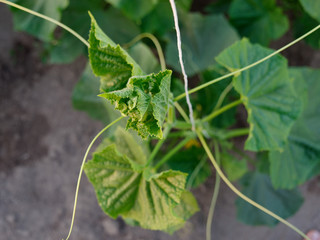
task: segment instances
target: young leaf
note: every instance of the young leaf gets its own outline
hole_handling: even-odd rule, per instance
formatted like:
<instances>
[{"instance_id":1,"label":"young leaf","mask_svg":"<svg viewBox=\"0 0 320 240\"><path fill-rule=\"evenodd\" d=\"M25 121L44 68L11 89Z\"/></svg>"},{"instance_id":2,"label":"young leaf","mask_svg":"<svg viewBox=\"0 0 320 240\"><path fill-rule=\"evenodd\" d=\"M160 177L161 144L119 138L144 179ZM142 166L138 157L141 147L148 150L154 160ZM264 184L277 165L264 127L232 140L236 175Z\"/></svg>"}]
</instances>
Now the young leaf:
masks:
<instances>
[{"instance_id":1,"label":"young leaf","mask_svg":"<svg viewBox=\"0 0 320 240\"><path fill-rule=\"evenodd\" d=\"M91 21L91 28L89 38L90 47L89 50L89 58L93 71L95 75L100 77L101 85L101 89L105 92L109 92L115 90L119 90L125 87L128 81L131 76L138 76L143 75L143 72L138 64L118 45L117 45L107 36L104 33L98 25L91 14L92 23Z\"/></svg>"},{"instance_id":2,"label":"young leaf","mask_svg":"<svg viewBox=\"0 0 320 240\"><path fill-rule=\"evenodd\" d=\"M218 55L221 51L239 39L236 32L222 15L209 15L205 16L198 13L181 14L181 21L182 25L181 28L182 48L185 61L186 72L189 76L203 71L215 63L214 57ZM181 71L178 59L178 53L176 43L176 37L172 34L170 37L170 41L166 49L166 55L167 63L173 67L177 71Z\"/></svg>"},{"instance_id":3,"label":"young leaf","mask_svg":"<svg viewBox=\"0 0 320 240\"><path fill-rule=\"evenodd\" d=\"M233 25L237 28L241 36L245 36L249 38L252 42L259 43L263 45L269 45L271 40L279 38L288 30L289 26L289 22L287 17L282 13L282 9L276 6L276 0L234 0L231 5L229 11L230 20ZM263 34L261 31L263 28Z\"/></svg>"},{"instance_id":4,"label":"young leaf","mask_svg":"<svg viewBox=\"0 0 320 240\"><path fill-rule=\"evenodd\" d=\"M308 14L319 22L320 22L320 3L319 1L311 0L300 0L300 2L304 9Z\"/></svg>"},{"instance_id":5,"label":"young leaf","mask_svg":"<svg viewBox=\"0 0 320 240\"><path fill-rule=\"evenodd\" d=\"M14 16L14 25L17 31L25 31L34 36L42 40L47 41L52 40L53 32L57 25L44 20L30 14L14 8L13 10ZM34 0L16 0L12 1L19 5L21 5L27 8L43 14L59 21L61 17L61 11L68 6L68 0L56 0L52 1Z\"/></svg>"},{"instance_id":6,"label":"young leaf","mask_svg":"<svg viewBox=\"0 0 320 240\"><path fill-rule=\"evenodd\" d=\"M288 143L283 151L274 151L269 153L270 167L270 174L273 185L277 188L291 189L303 183L312 177L320 173L320 98L319 100L320 83L319 78L320 70L316 70L305 68L293 68L290 72L292 76L299 85L297 85L297 89L299 89L299 94L303 96L307 94L304 110L290 132ZM301 85L306 80L307 86Z\"/></svg>"},{"instance_id":7,"label":"young leaf","mask_svg":"<svg viewBox=\"0 0 320 240\"><path fill-rule=\"evenodd\" d=\"M87 112L89 116L93 118L101 121L105 123L109 122L118 118L120 114L114 110L112 105L108 102L96 96L100 93L99 89L100 83L99 78L95 77L92 72L90 65L87 65L79 81L76 85L73 90L72 97L72 103L74 108L78 110Z\"/></svg>"},{"instance_id":8,"label":"young leaf","mask_svg":"<svg viewBox=\"0 0 320 240\"><path fill-rule=\"evenodd\" d=\"M233 84L235 88L240 94L248 113L248 121L250 125L250 131L249 136L245 144L246 149L254 151L283 149L286 143L290 130L301 111L301 103L294 90L293 85L288 72L286 59L279 54L250 69L245 71L234 77ZM216 59L222 65L231 71L242 68L264 57L273 52L272 50L256 45L250 43L247 39L243 39L222 52Z\"/></svg>"},{"instance_id":9,"label":"young leaf","mask_svg":"<svg viewBox=\"0 0 320 240\"><path fill-rule=\"evenodd\" d=\"M246 175L242 182L243 186L242 192L250 198L276 214L283 218L287 218L295 214L302 204L304 200L298 190L275 190L272 185L268 175L257 172L254 173ZM237 214L237 218L241 221L249 225L264 225L273 226L279 222L270 216L261 211L243 200L239 198L236 200Z\"/></svg>"},{"instance_id":10,"label":"young leaf","mask_svg":"<svg viewBox=\"0 0 320 240\"><path fill-rule=\"evenodd\" d=\"M186 180L186 174L181 172L171 170L156 174L149 172L149 169L144 169L141 163L147 161L139 154L137 155L136 149L141 150L140 146L136 143L131 141L129 154L124 155L118 151L118 145L113 144L108 146L102 151L94 154L93 159L87 162L84 168L85 172L95 189L99 204L105 213L114 218L121 216L138 222L141 227L156 230L170 231L175 226L181 226L185 221L184 217L191 212L187 209L175 209L181 202L181 198L184 191ZM129 158L128 155L134 157L134 159ZM123 150L125 148L119 147ZM137 162L138 158L140 162Z\"/></svg>"},{"instance_id":11,"label":"young leaf","mask_svg":"<svg viewBox=\"0 0 320 240\"><path fill-rule=\"evenodd\" d=\"M151 74L146 76L136 77L131 77L127 85L127 87L120 90L101 94L100 96L110 100L121 113L129 117L127 124L127 129L131 128L137 131L142 138L146 138L150 135L155 137L162 138L162 127L167 111L169 103L169 100L171 73L170 69L156 74Z\"/></svg>"}]
</instances>

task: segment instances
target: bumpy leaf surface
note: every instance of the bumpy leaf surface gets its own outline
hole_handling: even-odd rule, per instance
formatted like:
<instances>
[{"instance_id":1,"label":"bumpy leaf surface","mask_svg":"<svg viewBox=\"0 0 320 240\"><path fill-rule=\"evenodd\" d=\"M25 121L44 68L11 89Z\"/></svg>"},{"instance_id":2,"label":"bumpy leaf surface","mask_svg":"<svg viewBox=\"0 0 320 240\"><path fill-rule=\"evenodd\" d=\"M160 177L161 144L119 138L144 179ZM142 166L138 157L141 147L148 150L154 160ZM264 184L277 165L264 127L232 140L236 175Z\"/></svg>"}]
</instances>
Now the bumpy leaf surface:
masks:
<instances>
[{"instance_id":1,"label":"bumpy leaf surface","mask_svg":"<svg viewBox=\"0 0 320 240\"><path fill-rule=\"evenodd\" d=\"M240 94L248 113L248 121L250 125L250 133L245 145L246 149L254 151L267 150L278 150L284 148L290 131L295 121L298 117L301 111L301 102L294 91L292 82L289 76L286 58L278 55L250 69L245 71L234 77L233 84L235 88ZM268 55L274 51L257 45L252 45L246 38L229 47L215 59L221 64L231 71L242 68Z\"/></svg>"},{"instance_id":2,"label":"bumpy leaf surface","mask_svg":"<svg viewBox=\"0 0 320 240\"><path fill-rule=\"evenodd\" d=\"M237 28L241 35L250 38L251 41L265 45L268 45L271 40L276 39L280 37L288 30L289 26L289 22L286 16L282 13L282 9L276 6L276 0L234 0L231 5L229 10L229 14L232 24Z\"/></svg>"},{"instance_id":3,"label":"bumpy leaf surface","mask_svg":"<svg viewBox=\"0 0 320 240\"><path fill-rule=\"evenodd\" d=\"M193 75L203 71L215 63L214 57L218 55L221 51L239 39L236 32L222 15L210 15L204 16L198 13L187 14L181 15L181 28L182 48L184 59L185 68L188 75ZM176 39L176 35L172 34L170 37L170 41L166 49L166 55L167 63L173 67L177 71L181 71L180 65L179 65Z\"/></svg>"},{"instance_id":4,"label":"bumpy leaf surface","mask_svg":"<svg viewBox=\"0 0 320 240\"><path fill-rule=\"evenodd\" d=\"M129 56L127 52L123 50L120 46L115 44L101 29L98 25L93 17L91 16L92 20L90 33L89 38L90 47L89 50L89 57L90 61L94 74L100 77L101 85L101 90L107 92L115 90L119 90L125 87L128 81L131 76L138 76L143 75L143 72L138 64Z\"/></svg>"},{"instance_id":5,"label":"bumpy leaf surface","mask_svg":"<svg viewBox=\"0 0 320 240\"><path fill-rule=\"evenodd\" d=\"M118 131L115 143L106 147L101 151L94 154L93 159L86 163L84 170L90 181L94 186L99 204L105 213L114 218L120 216L137 221L141 227L156 230L170 231L184 223L185 219L195 212L195 204L191 196L187 196L186 198L181 195L185 192L186 174L178 171L174 171L170 170L156 174L151 173L150 170L143 167L146 162L146 158L143 154L143 150L139 144L122 131ZM122 150L126 149L124 153L120 153L119 150L124 151ZM180 203L184 205L177 207ZM184 200L181 201L182 196Z\"/></svg>"},{"instance_id":6,"label":"bumpy leaf surface","mask_svg":"<svg viewBox=\"0 0 320 240\"><path fill-rule=\"evenodd\" d=\"M300 0L300 2L304 9L309 15L315 19L320 22L320 1L310 0Z\"/></svg>"},{"instance_id":7,"label":"bumpy leaf surface","mask_svg":"<svg viewBox=\"0 0 320 240\"><path fill-rule=\"evenodd\" d=\"M246 176L242 181L243 187L242 192L247 196L261 205L283 218L287 218L293 215L299 209L303 202L303 199L301 195L298 190L275 190L272 185L268 175L257 172ZM247 224L252 225L266 225L271 226L275 225L278 221L243 200L238 198L236 202L237 210L237 218L241 221Z\"/></svg>"},{"instance_id":8,"label":"bumpy leaf surface","mask_svg":"<svg viewBox=\"0 0 320 240\"><path fill-rule=\"evenodd\" d=\"M291 189L303 183L312 177L320 173L320 101L319 97L320 87L320 70L316 70L305 68L295 68L291 70L291 75L295 80L297 88L301 96L306 96L304 106L304 110L290 132L288 143L283 151L274 151L269 153L270 167L270 174L273 185L277 188ZM301 83L305 81L308 84L304 87Z\"/></svg>"},{"instance_id":9,"label":"bumpy leaf surface","mask_svg":"<svg viewBox=\"0 0 320 240\"><path fill-rule=\"evenodd\" d=\"M17 9L13 9L14 15L14 24L16 29L20 31L25 31L32 35L41 39L45 41L50 41L53 36L53 32L56 27L56 25L32 15L28 13L23 12ZM17 1L12 1L27 8L43 14L59 21L61 17L61 11L68 6L68 0L56 0L52 1L44 0L15 0Z\"/></svg>"},{"instance_id":10,"label":"bumpy leaf surface","mask_svg":"<svg viewBox=\"0 0 320 240\"><path fill-rule=\"evenodd\" d=\"M125 89L101 94L100 96L105 98L111 101L121 113L129 117L127 124L127 128L131 128L137 131L142 138L146 138L150 135L162 138L162 127L167 111L169 103L170 84L171 76L171 71L167 70L156 74L152 74L142 77L131 77Z\"/></svg>"}]
</instances>

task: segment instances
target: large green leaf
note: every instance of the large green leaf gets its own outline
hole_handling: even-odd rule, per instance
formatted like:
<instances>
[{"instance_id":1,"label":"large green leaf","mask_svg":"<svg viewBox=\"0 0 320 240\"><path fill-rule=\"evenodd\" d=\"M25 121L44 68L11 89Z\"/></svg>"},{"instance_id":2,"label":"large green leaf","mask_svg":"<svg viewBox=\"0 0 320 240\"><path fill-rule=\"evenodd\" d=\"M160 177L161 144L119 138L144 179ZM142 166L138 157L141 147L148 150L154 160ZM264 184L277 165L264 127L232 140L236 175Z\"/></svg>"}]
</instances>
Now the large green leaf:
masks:
<instances>
[{"instance_id":1,"label":"large green leaf","mask_svg":"<svg viewBox=\"0 0 320 240\"><path fill-rule=\"evenodd\" d=\"M218 55L221 51L239 39L236 32L222 15L207 15L205 16L198 13L191 13L189 14L181 14L180 18L181 22L181 28L182 48L184 59L185 68L188 75L193 75L206 69L215 63L214 57ZM167 63L173 67L177 71L181 71L178 59L176 36L173 32L170 36L170 40L166 49L166 55Z\"/></svg>"},{"instance_id":2,"label":"large green leaf","mask_svg":"<svg viewBox=\"0 0 320 240\"><path fill-rule=\"evenodd\" d=\"M143 154L143 150L140 145L127 135L123 134L123 130L116 137L116 144L112 144L106 147L101 151L94 154L92 159L85 164L84 170L90 181L94 186L99 204L105 213L114 218L120 216L137 221L141 227L156 230L171 231L182 226L186 218L193 214L195 206L193 199L188 196L183 197L186 180L186 174L181 172L171 170L155 174L151 173L148 168L144 170L143 166L146 162L146 158ZM125 154L119 151L125 150ZM121 146L117 145L124 141ZM182 206L178 207L181 202ZM181 201L182 196L184 200Z\"/></svg>"},{"instance_id":3,"label":"large green leaf","mask_svg":"<svg viewBox=\"0 0 320 240\"><path fill-rule=\"evenodd\" d=\"M124 13L125 14L132 19L137 20L141 19L143 17L151 11L155 6L158 2L158 0L107 0L105 1L111 4L115 7L121 9Z\"/></svg>"},{"instance_id":4,"label":"large green leaf","mask_svg":"<svg viewBox=\"0 0 320 240\"><path fill-rule=\"evenodd\" d=\"M187 186L196 187L204 183L211 174L210 166L204 157L206 156L204 150L194 146L187 149L182 150L175 154L167 163L171 170L176 170L188 173Z\"/></svg>"},{"instance_id":5,"label":"large green leaf","mask_svg":"<svg viewBox=\"0 0 320 240\"><path fill-rule=\"evenodd\" d=\"M274 151L269 154L270 166L270 174L273 185L278 188L282 188L291 189L320 173L320 101L319 97L320 85L320 70L316 70L305 68L296 68L291 70L291 76L294 77L296 82L300 84L297 88L302 96L307 94L304 110L302 114L293 127L290 133L288 143L283 151ZM307 88L301 85L305 80L307 84Z\"/></svg>"},{"instance_id":6,"label":"large green leaf","mask_svg":"<svg viewBox=\"0 0 320 240\"><path fill-rule=\"evenodd\" d=\"M105 9L105 5L107 5L104 0L70 0L70 4L63 12L61 21L81 35L83 37L87 39L90 28L90 18L87 11L89 11L93 14L99 23L101 23L101 27L109 37L119 44L127 43L137 35L140 33L139 28L130 20L122 14L119 10L112 8ZM87 54L87 49L85 45L67 31L62 31L61 36L49 46L49 54L50 62L55 63L65 63L73 61L77 57L82 54Z\"/></svg>"},{"instance_id":7,"label":"large green leaf","mask_svg":"<svg viewBox=\"0 0 320 240\"><path fill-rule=\"evenodd\" d=\"M110 100L123 115L129 116L127 124L127 129L131 128L137 131L142 138L146 138L151 135L162 139L162 126L168 109L170 89L171 71L167 70L156 74L152 74L145 76L135 77L131 77L128 82L127 87L120 90L101 94L100 96Z\"/></svg>"},{"instance_id":8,"label":"large green leaf","mask_svg":"<svg viewBox=\"0 0 320 240\"><path fill-rule=\"evenodd\" d=\"M40 18L27 13L17 9L13 9L14 17L14 25L17 30L21 31L25 31L32 35L37 37L42 40L46 41L50 41L53 36L53 32L56 27L56 25ZM68 0L56 0L52 1L46 0L11 0L15 3L23 6L34 11L38 12L50 17L59 21L61 17L61 11L68 6Z\"/></svg>"},{"instance_id":9,"label":"large green leaf","mask_svg":"<svg viewBox=\"0 0 320 240\"><path fill-rule=\"evenodd\" d=\"M241 192L247 196L261 205L283 218L287 218L295 214L302 204L304 200L298 190L275 190L272 185L268 175L257 172L254 173L248 174L242 181L243 188ZM252 225L266 225L271 226L276 225L278 221L243 200L239 198L236 200L237 212L237 218L241 221L247 224Z\"/></svg>"},{"instance_id":10,"label":"large green leaf","mask_svg":"<svg viewBox=\"0 0 320 240\"><path fill-rule=\"evenodd\" d=\"M276 0L234 0L230 6L229 13L230 19L233 25L238 29L240 34L249 38L252 42L256 42L264 45L268 45L271 40L276 39L280 37L288 30L289 26L289 22L286 16L282 13L282 9L276 6Z\"/></svg>"},{"instance_id":11,"label":"large green leaf","mask_svg":"<svg viewBox=\"0 0 320 240\"><path fill-rule=\"evenodd\" d=\"M248 120L250 127L250 131L249 136L245 144L245 148L252 151L269 150L278 150L284 148L291 128L301 112L301 103L294 90L292 81L289 77L287 66L287 62L284 57L277 55L250 69L245 71L234 77L233 84L235 88L240 94L244 104L248 112ZM247 39L243 39L227 49L216 58L219 63L227 68L231 71L242 68L272 53L272 50L256 45L252 45Z\"/></svg>"},{"instance_id":12,"label":"large green leaf","mask_svg":"<svg viewBox=\"0 0 320 240\"><path fill-rule=\"evenodd\" d=\"M314 0L300 0L300 2L302 5L304 9L309 15L315 19L320 22L320 1Z\"/></svg>"},{"instance_id":13,"label":"large green leaf","mask_svg":"<svg viewBox=\"0 0 320 240\"><path fill-rule=\"evenodd\" d=\"M100 83L99 78L95 77L92 72L90 65L87 65L79 81L76 85L74 89L73 88L72 99L73 107L78 110L87 112L92 118L99 120L105 123L109 122L118 118L120 114L114 110L112 105L106 101L97 96L100 92L99 89Z\"/></svg>"},{"instance_id":14,"label":"large green leaf","mask_svg":"<svg viewBox=\"0 0 320 240\"><path fill-rule=\"evenodd\" d=\"M101 89L105 92L122 89L125 87L128 81L131 76L138 76L143 75L143 72L138 64L131 58L127 52L123 50L120 46L115 44L101 29L98 25L94 18L91 16L92 20L91 24L91 28L89 38L90 47L89 50L89 57L92 69L95 75L100 77L101 85Z\"/></svg>"}]
</instances>

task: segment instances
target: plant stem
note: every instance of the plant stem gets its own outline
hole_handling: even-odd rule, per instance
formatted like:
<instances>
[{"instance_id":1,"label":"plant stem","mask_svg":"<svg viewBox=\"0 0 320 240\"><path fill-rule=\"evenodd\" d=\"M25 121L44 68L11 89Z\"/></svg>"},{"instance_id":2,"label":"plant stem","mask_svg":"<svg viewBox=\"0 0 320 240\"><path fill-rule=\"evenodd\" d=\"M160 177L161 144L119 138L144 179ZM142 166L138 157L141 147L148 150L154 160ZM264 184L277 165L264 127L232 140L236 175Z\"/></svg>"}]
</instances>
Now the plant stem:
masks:
<instances>
[{"instance_id":1,"label":"plant stem","mask_svg":"<svg viewBox=\"0 0 320 240\"><path fill-rule=\"evenodd\" d=\"M250 130L249 128L241 128L237 129L233 129L228 131L223 137L223 139L230 139L230 138L242 136L247 135L249 134Z\"/></svg>"},{"instance_id":2,"label":"plant stem","mask_svg":"<svg viewBox=\"0 0 320 240\"><path fill-rule=\"evenodd\" d=\"M242 101L244 100L240 99L238 100L233 102L215 111L214 111L210 114L204 118L203 117L202 122L204 122L209 121L226 111L244 102Z\"/></svg>"},{"instance_id":3,"label":"plant stem","mask_svg":"<svg viewBox=\"0 0 320 240\"><path fill-rule=\"evenodd\" d=\"M196 92L210 85L220 81L229 77L233 76L251 68L265 61L279 53L283 51L300 41L319 29L320 29L320 25L319 25L314 28L305 34L298 38L281 48L267 56L247 66L237 70L225 75L218 78L212 80L188 91L187 94L191 94ZM184 93L174 98L174 101L178 101L185 97L186 97L186 93Z\"/></svg>"},{"instance_id":4,"label":"plant stem","mask_svg":"<svg viewBox=\"0 0 320 240\"><path fill-rule=\"evenodd\" d=\"M205 163L207 159L207 158L206 154L204 154L199 163L191 174L190 175L188 183L187 181L186 189L191 189L191 187L196 177L201 169Z\"/></svg>"},{"instance_id":5,"label":"plant stem","mask_svg":"<svg viewBox=\"0 0 320 240\"><path fill-rule=\"evenodd\" d=\"M182 148L192 139L194 138L194 136L190 136L188 137L183 140L171 150L156 164L154 168L156 170L162 165L166 162L175 154Z\"/></svg>"},{"instance_id":6,"label":"plant stem","mask_svg":"<svg viewBox=\"0 0 320 240\"><path fill-rule=\"evenodd\" d=\"M137 42L144 38L147 38L151 40L155 46L158 54L161 67L162 72L163 71L166 69L166 65L164 56L162 48L160 43L156 37L152 34L148 33L142 33L137 36L132 40L128 43L122 46L125 48L128 48L133 45Z\"/></svg>"},{"instance_id":7,"label":"plant stem","mask_svg":"<svg viewBox=\"0 0 320 240\"><path fill-rule=\"evenodd\" d=\"M82 175L85 162L92 146L100 135L113 125L125 117L123 115L108 125L97 134L93 139L89 145L84 156L79 173L78 178L75 195L74 205L71 223L68 235L66 239L67 240L68 240L71 234L73 228L77 203L78 196L81 178Z\"/></svg>"},{"instance_id":8,"label":"plant stem","mask_svg":"<svg viewBox=\"0 0 320 240\"><path fill-rule=\"evenodd\" d=\"M21 10L38 17L48 21L57 25L61 27L73 35L77 38L89 48L90 46L88 42L81 36L73 30L67 26L60 22L54 19L42 14L29 9L9 1L4 0L0 0L0 2L11 6Z\"/></svg>"},{"instance_id":9,"label":"plant stem","mask_svg":"<svg viewBox=\"0 0 320 240\"><path fill-rule=\"evenodd\" d=\"M214 110L216 110L220 108L224 100L228 93L232 90L233 86L232 80L229 84L223 91L220 95L216 105L215 104Z\"/></svg>"},{"instance_id":10,"label":"plant stem","mask_svg":"<svg viewBox=\"0 0 320 240\"><path fill-rule=\"evenodd\" d=\"M216 177L213 195L212 198L208 215L207 219L206 230L206 240L211 240L211 234L212 222L215 208L219 192L220 188L220 184L221 180L220 176L217 172L216 174ZM216 154L217 164L220 165L220 153L219 146L216 140L214 140L214 148L216 152Z\"/></svg>"},{"instance_id":11,"label":"plant stem","mask_svg":"<svg viewBox=\"0 0 320 240\"><path fill-rule=\"evenodd\" d=\"M150 155L148 161L147 159L146 167L150 166L150 165L152 162L154 158L159 151L161 147L167 138L167 136L170 131L172 127L171 125L167 126L164 131L163 138L158 141L151 154Z\"/></svg>"},{"instance_id":12,"label":"plant stem","mask_svg":"<svg viewBox=\"0 0 320 240\"><path fill-rule=\"evenodd\" d=\"M178 16L176 7L175 2L174 0L169 0L172 10L174 19L174 23L177 37L177 44L179 60L181 68L181 70L183 75L185 92L186 100L189 110L189 115L190 121L192 125L192 130L195 131L195 123L193 115L193 110L188 91L188 81L187 74L186 74L183 62L182 52L181 43L181 37L179 25Z\"/></svg>"},{"instance_id":13,"label":"plant stem","mask_svg":"<svg viewBox=\"0 0 320 240\"><path fill-rule=\"evenodd\" d=\"M227 178L222 171L212 154L202 134L198 129L196 132L200 141L204 148L208 156L217 172L220 176L222 180L226 183L231 190L241 198L247 202L252 205L281 222L296 232L303 237L308 240L310 240L303 232L293 225L274 213L257 203L240 192Z\"/></svg>"},{"instance_id":14,"label":"plant stem","mask_svg":"<svg viewBox=\"0 0 320 240\"><path fill-rule=\"evenodd\" d=\"M174 105L180 114L187 123L190 123L190 119L189 118L181 106L178 102L174 102Z\"/></svg>"}]
</instances>

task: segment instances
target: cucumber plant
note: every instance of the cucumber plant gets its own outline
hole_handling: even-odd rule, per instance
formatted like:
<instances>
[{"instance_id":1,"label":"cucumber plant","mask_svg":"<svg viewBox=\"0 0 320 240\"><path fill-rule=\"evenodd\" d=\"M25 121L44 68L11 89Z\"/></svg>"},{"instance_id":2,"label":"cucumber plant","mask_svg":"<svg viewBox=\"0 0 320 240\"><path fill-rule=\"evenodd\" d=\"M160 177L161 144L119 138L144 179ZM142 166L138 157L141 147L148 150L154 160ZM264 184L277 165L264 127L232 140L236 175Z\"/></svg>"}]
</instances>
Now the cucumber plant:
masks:
<instances>
[{"instance_id":1,"label":"cucumber plant","mask_svg":"<svg viewBox=\"0 0 320 240\"><path fill-rule=\"evenodd\" d=\"M180 9L190 8L191 1L179 1L180 16L186 24L198 23L201 29L179 28L174 1L170 0L177 35L178 49L172 41L167 46L167 60L176 72L183 72L184 85L166 67L161 45L151 33L138 35L133 41L121 47L105 34L95 18L95 13L100 16L99 1L94 1L88 42L80 35L56 20L4 0L0 1L57 24L77 37L88 49L90 66L86 68L84 77L74 91L74 106L86 111L95 118L111 121L91 142L85 154L79 175L71 226L67 240L72 230L80 181L83 169L94 188L98 201L103 211L112 218L122 217L126 222L144 228L172 233L182 227L187 219L199 210L197 202L190 189L198 186L206 180L211 171L207 161L207 156L217 172L214 193L207 224L207 239L210 239L211 223L221 178L239 197L236 203L240 220L251 225L275 225L279 220L307 239L303 232L285 220L297 211L304 200L296 187L320 173L320 147L319 143L320 103L317 94L320 89L320 70L303 67L289 68L286 59L279 53L304 38L314 45L318 42L311 36L320 26L315 26L308 32L277 51L266 48L270 40L280 37L288 29L288 20L274 1L253 1L241 0L227 1L229 5L221 8L212 8L221 13L228 9L230 20L244 38L239 39L238 35L222 15L210 15L188 14ZM167 9L169 1L158 1L143 5L136 16L130 10L134 1L107 1L130 17L140 19L144 17L151 21L157 11L157 7ZM247 112L248 128L229 128L234 125L235 109L242 104ZM145 37L151 39L155 44L161 63L160 72L157 63L152 64L154 57L145 46L136 43ZM306 0L300 0L301 5L314 21L320 21L318 14L319 4L312 4ZM115 124L119 126L100 143L90 160L86 162L91 147L100 135ZM252 159L243 150L236 147L231 140L240 136L247 136L244 149L256 152L257 160ZM186 74L193 75L200 72L200 85L188 91ZM230 32L223 32L225 39L217 41L215 36L210 35L211 24L215 24L218 33L223 28L230 28ZM193 31L199 36L205 36L219 45L215 50L207 49L205 40L195 38L189 31ZM40 27L42 39L48 36L48 28ZM185 71L182 57L180 35L184 43ZM257 34L257 29L266 28L267 38ZM231 182L239 180L243 191L237 190ZM56 7L67 7L67 1L56 1ZM252 24L252 17L246 14L253 11L258 24ZM44 23L30 19L29 24L34 27ZM294 9L295 4L285 1L288 8ZM99 97L91 98L97 91L99 87ZM186 98L188 105L178 103ZM235 153L242 157L241 161L235 158ZM101 108L110 118L99 112ZM175 39L174 35L168 35L168 39ZM67 45L74 41L67 38ZM18 24L22 22L21 17L16 20ZM189 116L184 109L188 106ZM52 55L60 51L56 48ZM278 20L283 23L277 27ZM114 106L115 111L110 108L110 104Z\"/></svg>"}]
</instances>

